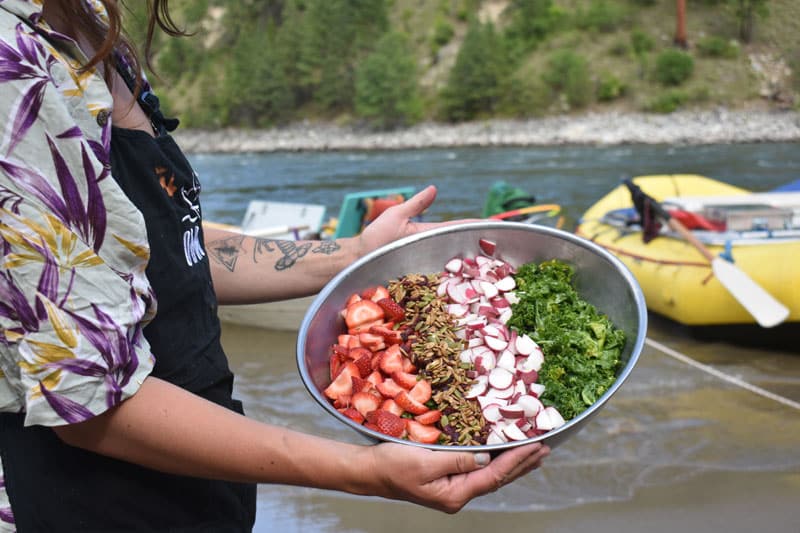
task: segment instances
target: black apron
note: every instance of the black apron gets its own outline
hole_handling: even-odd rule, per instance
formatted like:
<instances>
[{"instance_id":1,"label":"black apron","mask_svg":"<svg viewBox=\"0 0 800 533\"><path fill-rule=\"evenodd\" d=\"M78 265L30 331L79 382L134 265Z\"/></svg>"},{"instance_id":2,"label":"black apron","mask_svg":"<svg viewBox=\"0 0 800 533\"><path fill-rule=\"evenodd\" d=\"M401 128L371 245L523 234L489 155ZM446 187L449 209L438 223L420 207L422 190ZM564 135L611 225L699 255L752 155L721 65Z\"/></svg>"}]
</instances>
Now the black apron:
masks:
<instances>
[{"instance_id":1,"label":"black apron","mask_svg":"<svg viewBox=\"0 0 800 533\"><path fill-rule=\"evenodd\" d=\"M65 445L50 428L39 426L23 427L23 414L0 414L0 443L6 486L19 533L146 531L229 532L251 531L255 518L256 486L164 474ZM220 343L220 327L208 258L204 249L198 195L200 185L186 158L165 130L162 116L149 113L160 136L155 138L142 131L114 128L111 139L112 176L144 216L152 255L146 271L158 300L157 316L144 330L156 360L152 375L170 382L229 409L242 413L241 403L232 398L233 377ZM153 98L150 93L148 105L152 108Z\"/></svg>"}]
</instances>

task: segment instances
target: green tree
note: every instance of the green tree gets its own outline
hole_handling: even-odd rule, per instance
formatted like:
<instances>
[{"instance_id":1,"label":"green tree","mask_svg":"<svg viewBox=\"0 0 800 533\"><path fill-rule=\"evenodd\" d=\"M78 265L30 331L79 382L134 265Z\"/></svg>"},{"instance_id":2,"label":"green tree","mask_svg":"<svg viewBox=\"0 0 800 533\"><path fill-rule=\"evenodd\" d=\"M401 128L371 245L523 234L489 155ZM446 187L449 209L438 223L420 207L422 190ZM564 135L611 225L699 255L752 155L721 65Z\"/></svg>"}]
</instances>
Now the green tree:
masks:
<instances>
[{"instance_id":1,"label":"green tree","mask_svg":"<svg viewBox=\"0 0 800 533\"><path fill-rule=\"evenodd\" d=\"M379 128L391 128L407 125L419 119L421 115L421 103L418 93L416 63L410 43L406 35L398 32L392 32L384 35L378 42L375 49L358 68L356 75L356 110L359 115L368 119Z\"/></svg>"},{"instance_id":2,"label":"green tree","mask_svg":"<svg viewBox=\"0 0 800 533\"><path fill-rule=\"evenodd\" d=\"M592 85L590 79L588 64L586 59L571 50L565 49L553 53L549 58L547 67L542 76L543 80L556 92L563 94L571 107L582 107L588 104L592 96Z\"/></svg>"},{"instance_id":3,"label":"green tree","mask_svg":"<svg viewBox=\"0 0 800 533\"><path fill-rule=\"evenodd\" d=\"M474 19L470 24L446 85L441 94L444 117L448 120L457 121L469 120L484 114L491 114L496 108L501 99L503 86L509 74L508 56L501 40L495 31L493 24L482 24Z\"/></svg>"},{"instance_id":4,"label":"green tree","mask_svg":"<svg viewBox=\"0 0 800 533\"><path fill-rule=\"evenodd\" d=\"M755 20L757 16L766 17L769 12L767 4L767 0L729 0L734 4L734 9L738 23L738 31L741 41L747 43L751 42L754 34Z\"/></svg>"},{"instance_id":5,"label":"green tree","mask_svg":"<svg viewBox=\"0 0 800 533\"><path fill-rule=\"evenodd\" d=\"M287 119L294 106L291 88L274 45L275 28L270 25L266 31L241 31L235 43L226 69L222 98L228 101L226 122L243 126L267 126ZM259 54L254 54L253 50L258 50Z\"/></svg>"},{"instance_id":6,"label":"green tree","mask_svg":"<svg viewBox=\"0 0 800 533\"><path fill-rule=\"evenodd\" d=\"M388 14L385 0L308 0L307 4L308 30L308 48L305 56L310 63L314 83L314 99L324 110L352 109L355 92L355 70L357 63L370 52L379 38L389 27Z\"/></svg>"},{"instance_id":7,"label":"green tree","mask_svg":"<svg viewBox=\"0 0 800 533\"><path fill-rule=\"evenodd\" d=\"M554 6L552 0L511 0L505 12L509 20L504 34L518 54L532 50L550 33L554 31L563 18L563 13Z\"/></svg>"},{"instance_id":8,"label":"green tree","mask_svg":"<svg viewBox=\"0 0 800 533\"><path fill-rule=\"evenodd\" d=\"M668 49L660 53L656 59L655 72L655 79L664 85L671 86L676 86L681 84L692 75L694 67L694 61L688 53L673 49Z\"/></svg>"}]
</instances>

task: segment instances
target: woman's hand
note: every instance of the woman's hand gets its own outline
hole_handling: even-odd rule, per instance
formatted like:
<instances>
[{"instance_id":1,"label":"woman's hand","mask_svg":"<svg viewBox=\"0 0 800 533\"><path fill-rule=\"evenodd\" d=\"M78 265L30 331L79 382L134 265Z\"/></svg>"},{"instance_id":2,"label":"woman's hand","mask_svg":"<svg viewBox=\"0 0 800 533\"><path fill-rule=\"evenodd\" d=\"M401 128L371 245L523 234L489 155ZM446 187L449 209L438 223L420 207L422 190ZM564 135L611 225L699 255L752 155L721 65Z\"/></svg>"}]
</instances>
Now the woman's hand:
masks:
<instances>
[{"instance_id":1,"label":"woman's hand","mask_svg":"<svg viewBox=\"0 0 800 533\"><path fill-rule=\"evenodd\" d=\"M404 237L423 231L446 225L456 224L465 221L435 222L424 223L412 221L421 214L434 202L437 192L435 186L429 186L424 189L403 203L390 207L364 229L358 238L357 255L360 257L384 245Z\"/></svg>"},{"instance_id":2,"label":"woman's hand","mask_svg":"<svg viewBox=\"0 0 800 533\"><path fill-rule=\"evenodd\" d=\"M494 491L539 467L550 451L549 447L536 443L517 447L504 452L489 462L489 454L449 451L434 451L416 447L390 443L385 443L371 447L372 463L365 471L376 477L375 486L369 493L393 499L404 500L449 513L455 513L474 498Z\"/></svg>"}]
</instances>

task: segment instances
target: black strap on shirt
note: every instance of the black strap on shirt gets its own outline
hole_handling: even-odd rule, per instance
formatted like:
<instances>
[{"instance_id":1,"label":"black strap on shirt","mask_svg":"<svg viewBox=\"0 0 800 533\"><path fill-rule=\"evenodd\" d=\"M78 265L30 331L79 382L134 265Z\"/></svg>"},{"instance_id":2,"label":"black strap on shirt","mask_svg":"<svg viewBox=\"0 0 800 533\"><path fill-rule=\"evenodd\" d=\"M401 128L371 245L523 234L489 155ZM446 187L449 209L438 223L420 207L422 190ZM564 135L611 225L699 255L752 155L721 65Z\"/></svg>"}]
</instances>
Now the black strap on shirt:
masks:
<instances>
[{"instance_id":1,"label":"black strap on shirt","mask_svg":"<svg viewBox=\"0 0 800 533\"><path fill-rule=\"evenodd\" d=\"M164 135L175 130L179 124L178 118L168 118L164 116L160 108L160 102L158 98L152 91L146 90L138 90L137 84L136 76L122 59L118 57L117 64L117 70L125 82L132 94L137 94L138 91L137 100L145 113L149 117L154 128L158 135Z\"/></svg>"}]
</instances>

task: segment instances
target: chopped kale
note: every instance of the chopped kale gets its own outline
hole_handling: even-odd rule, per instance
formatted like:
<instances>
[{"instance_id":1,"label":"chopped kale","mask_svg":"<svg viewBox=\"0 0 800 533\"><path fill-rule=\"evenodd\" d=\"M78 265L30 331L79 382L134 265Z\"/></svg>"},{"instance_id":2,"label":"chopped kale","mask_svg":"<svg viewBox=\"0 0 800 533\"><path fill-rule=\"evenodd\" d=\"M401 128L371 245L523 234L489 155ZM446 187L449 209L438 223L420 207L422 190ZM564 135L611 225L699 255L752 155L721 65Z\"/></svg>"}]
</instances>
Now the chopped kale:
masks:
<instances>
[{"instance_id":1,"label":"chopped kale","mask_svg":"<svg viewBox=\"0 0 800 533\"><path fill-rule=\"evenodd\" d=\"M540 400L546 405L555 407L566 421L575 417L601 397L615 381L625 340L625 333L618 329L592 305L582 299L572 284L573 267L561 261L551 260L540 264L528 263L520 267L515 276L519 301L512 306L513 313L508 325L520 333L526 333L541 346L546 360L539 372L539 382L546 387Z\"/></svg>"}]
</instances>

